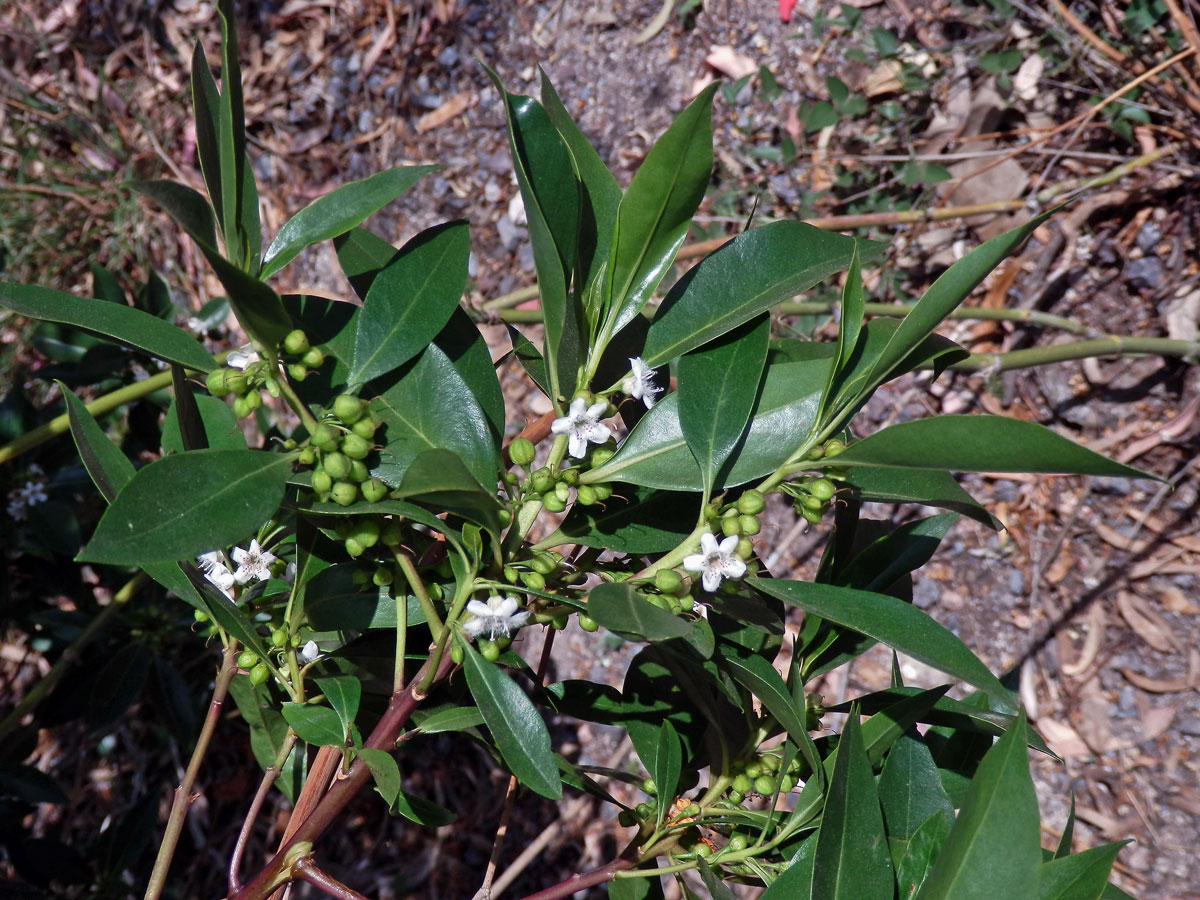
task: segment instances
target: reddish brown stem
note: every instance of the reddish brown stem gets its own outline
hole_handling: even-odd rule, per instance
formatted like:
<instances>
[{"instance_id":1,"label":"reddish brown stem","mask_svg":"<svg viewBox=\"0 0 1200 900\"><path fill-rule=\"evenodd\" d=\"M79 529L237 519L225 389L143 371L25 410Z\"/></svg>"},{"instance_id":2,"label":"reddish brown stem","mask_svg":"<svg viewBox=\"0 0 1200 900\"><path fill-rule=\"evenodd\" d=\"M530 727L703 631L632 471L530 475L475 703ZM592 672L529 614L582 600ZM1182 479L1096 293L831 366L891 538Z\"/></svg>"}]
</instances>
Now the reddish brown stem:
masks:
<instances>
[{"instance_id":1,"label":"reddish brown stem","mask_svg":"<svg viewBox=\"0 0 1200 900\"><path fill-rule=\"evenodd\" d=\"M575 875L564 881L531 895L526 896L523 900L560 900L586 888L614 880L619 871L631 869L636 865L632 860L618 859L590 872Z\"/></svg>"},{"instance_id":2,"label":"reddish brown stem","mask_svg":"<svg viewBox=\"0 0 1200 900\"><path fill-rule=\"evenodd\" d=\"M365 896L357 892L333 878L318 867L308 858L299 861L291 868L296 877L317 887L331 896L343 900L368 900Z\"/></svg>"}]
</instances>

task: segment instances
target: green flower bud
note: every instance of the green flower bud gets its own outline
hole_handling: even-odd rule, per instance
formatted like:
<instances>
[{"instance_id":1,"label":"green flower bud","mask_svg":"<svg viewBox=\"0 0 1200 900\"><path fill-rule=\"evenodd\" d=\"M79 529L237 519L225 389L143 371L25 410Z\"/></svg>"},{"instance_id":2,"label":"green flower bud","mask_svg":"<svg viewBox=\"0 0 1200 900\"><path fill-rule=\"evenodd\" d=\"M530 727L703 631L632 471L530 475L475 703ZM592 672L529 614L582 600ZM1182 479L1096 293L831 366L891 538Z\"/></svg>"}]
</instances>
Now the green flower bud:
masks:
<instances>
[{"instance_id":1,"label":"green flower bud","mask_svg":"<svg viewBox=\"0 0 1200 900\"><path fill-rule=\"evenodd\" d=\"M194 610L193 615L195 621L199 623L207 622L209 618L208 614L200 610Z\"/></svg>"},{"instance_id":2,"label":"green flower bud","mask_svg":"<svg viewBox=\"0 0 1200 900\"><path fill-rule=\"evenodd\" d=\"M497 661L501 654L501 650L497 643L491 640L483 639L477 642L480 654L486 660L493 663Z\"/></svg>"},{"instance_id":3,"label":"green flower bud","mask_svg":"<svg viewBox=\"0 0 1200 900\"><path fill-rule=\"evenodd\" d=\"M600 625L592 618L584 613L580 613L577 619L578 625L583 631L591 633L598 631Z\"/></svg>"},{"instance_id":4,"label":"green flower bud","mask_svg":"<svg viewBox=\"0 0 1200 900\"><path fill-rule=\"evenodd\" d=\"M264 385L270 395L274 398L279 398L281 394L278 379L273 375L267 375L264 379Z\"/></svg>"},{"instance_id":5,"label":"green flower bud","mask_svg":"<svg viewBox=\"0 0 1200 900\"><path fill-rule=\"evenodd\" d=\"M745 774L739 774L734 777L731 782L731 788L734 790L744 794L750 792L753 788L753 780Z\"/></svg>"},{"instance_id":6,"label":"green flower bud","mask_svg":"<svg viewBox=\"0 0 1200 900\"><path fill-rule=\"evenodd\" d=\"M364 462L360 460L351 460L348 480L360 484L366 481L370 478L369 470Z\"/></svg>"},{"instance_id":7,"label":"green flower bud","mask_svg":"<svg viewBox=\"0 0 1200 900\"><path fill-rule=\"evenodd\" d=\"M731 834L727 846L728 849L735 852L745 850L748 845L748 840L747 836L738 832Z\"/></svg>"},{"instance_id":8,"label":"green flower bud","mask_svg":"<svg viewBox=\"0 0 1200 900\"><path fill-rule=\"evenodd\" d=\"M250 382L244 372L234 369L226 369L225 383L226 393L231 393L239 395L243 395L249 390Z\"/></svg>"},{"instance_id":9,"label":"green flower bud","mask_svg":"<svg viewBox=\"0 0 1200 900\"><path fill-rule=\"evenodd\" d=\"M766 753L759 756L759 761L766 773L773 773L778 771L780 767L780 758L774 754Z\"/></svg>"},{"instance_id":10,"label":"green flower bud","mask_svg":"<svg viewBox=\"0 0 1200 900\"><path fill-rule=\"evenodd\" d=\"M679 572L673 569L662 569L655 573L655 577L654 582L657 589L662 592L668 594L673 594L678 590L682 583L682 578Z\"/></svg>"},{"instance_id":11,"label":"green flower bud","mask_svg":"<svg viewBox=\"0 0 1200 900\"><path fill-rule=\"evenodd\" d=\"M247 402L245 397L241 396L236 396L233 402L232 409L235 417L239 419L244 418L250 415L252 411Z\"/></svg>"},{"instance_id":12,"label":"green flower bud","mask_svg":"<svg viewBox=\"0 0 1200 900\"><path fill-rule=\"evenodd\" d=\"M331 491L333 484L333 479L327 472L322 469L314 469L311 476L311 484L313 489L317 494L324 495Z\"/></svg>"},{"instance_id":13,"label":"green flower bud","mask_svg":"<svg viewBox=\"0 0 1200 900\"><path fill-rule=\"evenodd\" d=\"M555 513L560 513L564 511L566 507L565 501L561 499L554 493L548 493L543 499L543 505L548 512Z\"/></svg>"},{"instance_id":14,"label":"green flower bud","mask_svg":"<svg viewBox=\"0 0 1200 900\"><path fill-rule=\"evenodd\" d=\"M280 627L273 630L270 636L270 641L272 646L278 648L282 648L286 646L288 641L288 633L284 628Z\"/></svg>"},{"instance_id":15,"label":"green flower bud","mask_svg":"<svg viewBox=\"0 0 1200 900\"><path fill-rule=\"evenodd\" d=\"M497 513L501 526L504 527L508 526L511 522L512 518L512 513L507 509L502 508Z\"/></svg>"},{"instance_id":16,"label":"green flower bud","mask_svg":"<svg viewBox=\"0 0 1200 900\"><path fill-rule=\"evenodd\" d=\"M656 783L653 779L648 777L649 778L644 779L641 786L644 792L652 796L657 795L658 791Z\"/></svg>"},{"instance_id":17,"label":"green flower bud","mask_svg":"<svg viewBox=\"0 0 1200 900\"><path fill-rule=\"evenodd\" d=\"M821 520L822 516L820 512L812 510L802 507L799 511L802 516L809 522L813 524L818 524Z\"/></svg>"},{"instance_id":18,"label":"green flower bud","mask_svg":"<svg viewBox=\"0 0 1200 900\"><path fill-rule=\"evenodd\" d=\"M224 368L217 368L210 372L206 378L206 387L213 396L222 397L231 392L227 385L227 374L228 370Z\"/></svg>"},{"instance_id":19,"label":"green flower bud","mask_svg":"<svg viewBox=\"0 0 1200 900\"><path fill-rule=\"evenodd\" d=\"M559 560L549 553L543 552L536 555L531 562L531 566L534 571L544 576L548 576L554 573L558 569Z\"/></svg>"},{"instance_id":20,"label":"green flower bud","mask_svg":"<svg viewBox=\"0 0 1200 900\"><path fill-rule=\"evenodd\" d=\"M560 481L554 486L554 493L564 504L570 499L570 488L567 483Z\"/></svg>"},{"instance_id":21,"label":"green flower bud","mask_svg":"<svg viewBox=\"0 0 1200 900\"><path fill-rule=\"evenodd\" d=\"M635 811L626 809L621 809L617 816L619 825L626 827L630 827L636 825L638 820Z\"/></svg>"},{"instance_id":22,"label":"green flower bud","mask_svg":"<svg viewBox=\"0 0 1200 900\"><path fill-rule=\"evenodd\" d=\"M256 391L249 391L243 398L248 409L252 412L262 406L262 396Z\"/></svg>"},{"instance_id":23,"label":"green flower bud","mask_svg":"<svg viewBox=\"0 0 1200 900\"><path fill-rule=\"evenodd\" d=\"M758 534L761 528L758 516L746 514L739 517L740 529L741 533L748 536Z\"/></svg>"},{"instance_id":24,"label":"green flower bud","mask_svg":"<svg viewBox=\"0 0 1200 900\"><path fill-rule=\"evenodd\" d=\"M265 664L260 663L249 670L249 679L253 685L263 685L270 677L270 671Z\"/></svg>"},{"instance_id":25,"label":"green flower bud","mask_svg":"<svg viewBox=\"0 0 1200 900\"><path fill-rule=\"evenodd\" d=\"M325 355L318 347L312 347L302 355L300 362L309 369L318 369L325 363Z\"/></svg>"},{"instance_id":26,"label":"green flower bud","mask_svg":"<svg viewBox=\"0 0 1200 900\"><path fill-rule=\"evenodd\" d=\"M800 501L803 508L807 510L818 512L823 511L826 502L814 496L810 495L805 497Z\"/></svg>"},{"instance_id":27,"label":"green flower bud","mask_svg":"<svg viewBox=\"0 0 1200 900\"><path fill-rule=\"evenodd\" d=\"M636 815L643 820L653 818L656 814L656 805L647 802L643 802L638 804L635 808Z\"/></svg>"},{"instance_id":28,"label":"green flower bud","mask_svg":"<svg viewBox=\"0 0 1200 900\"><path fill-rule=\"evenodd\" d=\"M538 591L545 591L546 584L544 576L535 571L530 571L521 573L520 577L523 584L531 590Z\"/></svg>"},{"instance_id":29,"label":"green flower bud","mask_svg":"<svg viewBox=\"0 0 1200 900\"><path fill-rule=\"evenodd\" d=\"M359 492L358 485L352 482L346 481L335 481L330 492L330 498L339 505L344 506L348 506L354 503L358 498Z\"/></svg>"},{"instance_id":30,"label":"green flower bud","mask_svg":"<svg viewBox=\"0 0 1200 900\"><path fill-rule=\"evenodd\" d=\"M506 565L503 569L503 575L506 581L511 584L515 584L519 580L520 574L516 568L510 565Z\"/></svg>"},{"instance_id":31,"label":"green flower bud","mask_svg":"<svg viewBox=\"0 0 1200 900\"><path fill-rule=\"evenodd\" d=\"M590 485L580 485L577 489L577 499L580 504L584 506L590 506L595 504L598 499L595 489Z\"/></svg>"},{"instance_id":32,"label":"green flower bud","mask_svg":"<svg viewBox=\"0 0 1200 900\"><path fill-rule=\"evenodd\" d=\"M384 499L388 493L388 488L382 481L377 478L372 477L361 483L361 491L364 498L369 502L375 503Z\"/></svg>"},{"instance_id":33,"label":"green flower bud","mask_svg":"<svg viewBox=\"0 0 1200 900\"><path fill-rule=\"evenodd\" d=\"M598 501L603 501L608 499L612 494L612 485L605 483L590 485L594 491Z\"/></svg>"},{"instance_id":34,"label":"green flower bud","mask_svg":"<svg viewBox=\"0 0 1200 900\"><path fill-rule=\"evenodd\" d=\"M524 467L528 466L534 459L536 454L536 449L533 443L525 437L518 437L509 444L509 459L516 465Z\"/></svg>"},{"instance_id":35,"label":"green flower bud","mask_svg":"<svg viewBox=\"0 0 1200 900\"><path fill-rule=\"evenodd\" d=\"M372 516L355 516L350 527L347 532L346 537L355 539L366 548L373 547L378 542L381 530L378 520Z\"/></svg>"},{"instance_id":36,"label":"green flower bud","mask_svg":"<svg viewBox=\"0 0 1200 900\"><path fill-rule=\"evenodd\" d=\"M340 443L340 451L348 457L355 460L364 460L374 448L371 442L352 432L344 436Z\"/></svg>"},{"instance_id":37,"label":"green flower bud","mask_svg":"<svg viewBox=\"0 0 1200 900\"><path fill-rule=\"evenodd\" d=\"M368 416L364 416L351 426L351 431L356 435L368 441L372 441L379 424Z\"/></svg>"},{"instance_id":38,"label":"green flower bud","mask_svg":"<svg viewBox=\"0 0 1200 900\"><path fill-rule=\"evenodd\" d=\"M315 426L310 437L310 443L315 447L323 452L330 453L335 452L338 448L340 437L340 432L328 423L320 423Z\"/></svg>"},{"instance_id":39,"label":"green flower bud","mask_svg":"<svg viewBox=\"0 0 1200 900\"><path fill-rule=\"evenodd\" d=\"M461 646L455 644L451 649L450 654L451 660L457 665L461 665L464 660L464 652Z\"/></svg>"},{"instance_id":40,"label":"green flower bud","mask_svg":"<svg viewBox=\"0 0 1200 900\"><path fill-rule=\"evenodd\" d=\"M735 805L740 805L745 800L745 792L734 790L730 790L727 795L728 799Z\"/></svg>"},{"instance_id":41,"label":"green flower bud","mask_svg":"<svg viewBox=\"0 0 1200 900\"><path fill-rule=\"evenodd\" d=\"M553 476L548 468L542 467L531 473L531 484L534 492L540 494L544 494L553 489L555 481Z\"/></svg>"},{"instance_id":42,"label":"green flower bud","mask_svg":"<svg viewBox=\"0 0 1200 900\"><path fill-rule=\"evenodd\" d=\"M343 394L335 398L332 409L334 416L346 425L352 425L361 419L366 411L366 403L359 397L348 394Z\"/></svg>"},{"instance_id":43,"label":"green flower bud","mask_svg":"<svg viewBox=\"0 0 1200 900\"><path fill-rule=\"evenodd\" d=\"M591 452L590 461L592 468L598 468L607 462L614 456L616 452L615 448L610 447L603 445L595 447Z\"/></svg>"},{"instance_id":44,"label":"green flower bud","mask_svg":"<svg viewBox=\"0 0 1200 900\"><path fill-rule=\"evenodd\" d=\"M580 478L580 470L572 467L561 471L561 481L570 486L578 486Z\"/></svg>"},{"instance_id":45,"label":"green flower bud","mask_svg":"<svg viewBox=\"0 0 1200 900\"><path fill-rule=\"evenodd\" d=\"M824 446L824 456L827 458L836 456L840 454L844 451L846 446L843 441L836 438L826 442Z\"/></svg>"},{"instance_id":46,"label":"green flower bud","mask_svg":"<svg viewBox=\"0 0 1200 900\"><path fill-rule=\"evenodd\" d=\"M376 568L372 576L373 583L377 586L383 587L392 584L394 577L392 571L386 567L381 566Z\"/></svg>"},{"instance_id":47,"label":"green flower bud","mask_svg":"<svg viewBox=\"0 0 1200 900\"><path fill-rule=\"evenodd\" d=\"M344 546L348 555L352 558L357 558L365 553L366 549L360 542L353 538L346 538L344 542ZM362 584L365 584L370 577L367 572L362 572ZM356 572L356 575L361 574Z\"/></svg>"},{"instance_id":48,"label":"green flower bud","mask_svg":"<svg viewBox=\"0 0 1200 900\"><path fill-rule=\"evenodd\" d=\"M252 651L246 650L241 652L237 658L237 663L238 667L247 670L254 668L259 662L259 657Z\"/></svg>"},{"instance_id":49,"label":"green flower bud","mask_svg":"<svg viewBox=\"0 0 1200 900\"><path fill-rule=\"evenodd\" d=\"M713 846L700 840L694 845L692 849L697 858L705 858L709 857L715 852Z\"/></svg>"},{"instance_id":50,"label":"green flower bud","mask_svg":"<svg viewBox=\"0 0 1200 900\"><path fill-rule=\"evenodd\" d=\"M763 775L754 780L754 791L765 796L769 796L773 794L775 790L775 778L769 775Z\"/></svg>"},{"instance_id":51,"label":"green flower bud","mask_svg":"<svg viewBox=\"0 0 1200 900\"><path fill-rule=\"evenodd\" d=\"M339 480L344 480L349 477L351 469L351 462L349 458L340 452L325 453L322 462L324 470L334 479Z\"/></svg>"},{"instance_id":52,"label":"green flower bud","mask_svg":"<svg viewBox=\"0 0 1200 900\"><path fill-rule=\"evenodd\" d=\"M735 515L721 519L721 531L726 536L735 536L741 534L741 518L737 516L735 510Z\"/></svg>"},{"instance_id":53,"label":"green flower bud","mask_svg":"<svg viewBox=\"0 0 1200 900\"><path fill-rule=\"evenodd\" d=\"M833 497L837 489L835 484L827 478L821 478L812 482L808 487L810 495L822 501L828 501Z\"/></svg>"},{"instance_id":54,"label":"green flower bud","mask_svg":"<svg viewBox=\"0 0 1200 900\"><path fill-rule=\"evenodd\" d=\"M680 609L681 612L686 613L691 611L695 605L695 599L688 593L678 597Z\"/></svg>"},{"instance_id":55,"label":"green flower bud","mask_svg":"<svg viewBox=\"0 0 1200 900\"><path fill-rule=\"evenodd\" d=\"M291 363L286 366L286 370L290 378L298 382L302 382L309 374L309 369L301 363Z\"/></svg>"},{"instance_id":56,"label":"green flower bud","mask_svg":"<svg viewBox=\"0 0 1200 900\"><path fill-rule=\"evenodd\" d=\"M752 780L756 779L764 774L763 767L757 758L746 763L744 770L746 777Z\"/></svg>"},{"instance_id":57,"label":"green flower bud","mask_svg":"<svg viewBox=\"0 0 1200 900\"><path fill-rule=\"evenodd\" d=\"M361 587L365 587L370 581L370 573L364 569L355 569L351 575L351 579L354 584ZM362 551L360 548L360 555Z\"/></svg>"},{"instance_id":58,"label":"green flower bud","mask_svg":"<svg viewBox=\"0 0 1200 900\"><path fill-rule=\"evenodd\" d=\"M737 509L743 514L756 515L764 510L765 502L762 493L756 489L750 488L744 492L739 498L737 502Z\"/></svg>"},{"instance_id":59,"label":"green flower bud","mask_svg":"<svg viewBox=\"0 0 1200 900\"><path fill-rule=\"evenodd\" d=\"M295 329L286 335L283 342L283 348L285 353L291 356L301 356L310 348L310 344L305 332L299 329Z\"/></svg>"}]
</instances>

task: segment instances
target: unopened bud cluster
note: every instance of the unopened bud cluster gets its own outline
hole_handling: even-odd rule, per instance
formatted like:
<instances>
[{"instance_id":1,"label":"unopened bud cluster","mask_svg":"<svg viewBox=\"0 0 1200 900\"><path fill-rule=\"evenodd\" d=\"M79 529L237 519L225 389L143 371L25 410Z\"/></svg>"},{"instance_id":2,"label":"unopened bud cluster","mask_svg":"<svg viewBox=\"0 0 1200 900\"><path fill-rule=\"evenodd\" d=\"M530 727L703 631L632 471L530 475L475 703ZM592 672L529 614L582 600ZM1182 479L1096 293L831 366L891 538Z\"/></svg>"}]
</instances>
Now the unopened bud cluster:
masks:
<instances>
[{"instance_id":1,"label":"unopened bud cluster","mask_svg":"<svg viewBox=\"0 0 1200 900\"><path fill-rule=\"evenodd\" d=\"M316 425L299 455L300 464L313 466L310 485L321 500L331 500L339 505L348 506L361 498L375 503L387 496L389 488L380 480L370 475L367 459L375 452L374 435L381 422L362 399L354 395L344 394L337 397L331 407L332 415Z\"/></svg>"}]
</instances>

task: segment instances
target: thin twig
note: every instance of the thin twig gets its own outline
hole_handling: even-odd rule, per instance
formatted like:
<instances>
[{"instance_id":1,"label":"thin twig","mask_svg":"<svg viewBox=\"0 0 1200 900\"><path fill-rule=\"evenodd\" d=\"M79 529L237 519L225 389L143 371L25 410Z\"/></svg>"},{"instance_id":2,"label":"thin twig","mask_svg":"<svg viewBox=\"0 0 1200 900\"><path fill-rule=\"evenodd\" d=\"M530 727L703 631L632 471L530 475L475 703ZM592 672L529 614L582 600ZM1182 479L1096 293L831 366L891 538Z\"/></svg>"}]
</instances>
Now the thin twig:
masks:
<instances>
[{"instance_id":1,"label":"thin twig","mask_svg":"<svg viewBox=\"0 0 1200 900\"><path fill-rule=\"evenodd\" d=\"M311 859L306 857L296 862L292 867L292 872L296 877L313 885L338 900L367 900L369 899L333 878L318 867Z\"/></svg>"},{"instance_id":2,"label":"thin twig","mask_svg":"<svg viewBox=\"0 0 1200 900\"><path fill-rule=\"evenodd\" d=\"M288 757L297 740L297 735L289 728L280 749L272 763L265 771L238 836L229 866L228 881L230 893L236 892L241 886L239 874L241 862L250 833L267 795Z\"/></svg>"}]
</instances>

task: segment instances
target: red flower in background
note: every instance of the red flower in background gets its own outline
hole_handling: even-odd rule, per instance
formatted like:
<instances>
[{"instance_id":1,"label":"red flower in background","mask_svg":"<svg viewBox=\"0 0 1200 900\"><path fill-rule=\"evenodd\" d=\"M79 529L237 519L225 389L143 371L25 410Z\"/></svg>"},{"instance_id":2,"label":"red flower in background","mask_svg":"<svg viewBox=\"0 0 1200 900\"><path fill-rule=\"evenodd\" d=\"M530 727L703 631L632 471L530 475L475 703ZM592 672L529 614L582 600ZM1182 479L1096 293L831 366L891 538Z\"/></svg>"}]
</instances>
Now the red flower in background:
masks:
<instances>
[{"instance_id":1,"label":"red flower in background","mask_svg":"<svg viewBox=\"0 0 1200 900\"><path fill-rule=\"evenodd\" d=\"M786 23L790 22L792 12L796 4L797 0L778 0L778 5L779 15L782 22Z\"/></svg>"}]
</instances>

